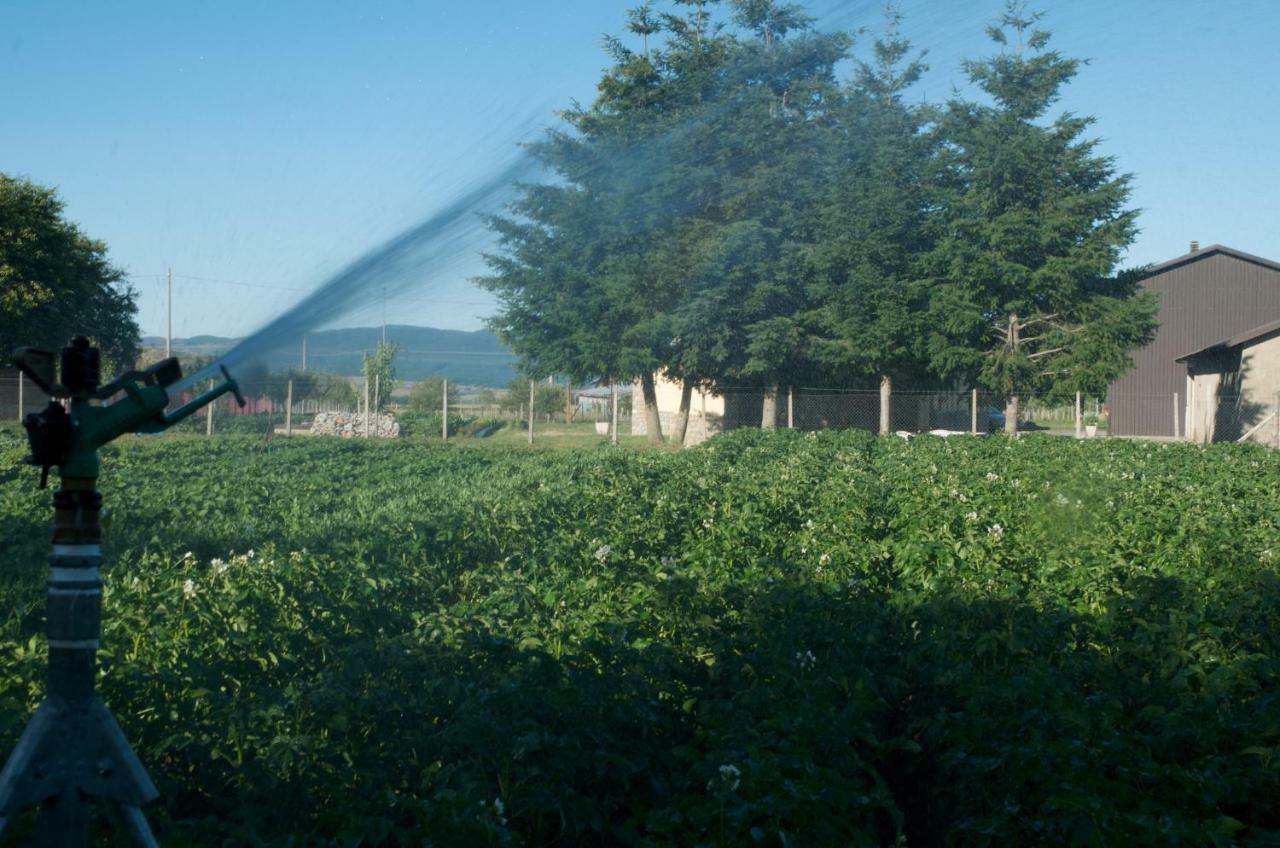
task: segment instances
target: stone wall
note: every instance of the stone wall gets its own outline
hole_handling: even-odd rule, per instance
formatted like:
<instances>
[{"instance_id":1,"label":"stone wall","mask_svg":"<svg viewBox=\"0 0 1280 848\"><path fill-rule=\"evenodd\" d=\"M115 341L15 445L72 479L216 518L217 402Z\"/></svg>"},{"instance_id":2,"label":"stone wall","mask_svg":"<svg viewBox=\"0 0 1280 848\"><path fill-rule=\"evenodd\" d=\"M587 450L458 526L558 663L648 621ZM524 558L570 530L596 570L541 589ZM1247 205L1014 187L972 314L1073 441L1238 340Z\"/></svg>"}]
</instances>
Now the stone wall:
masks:
<instances>
[{"instance_id":1,"label":"stone wall","mask_svg":"<svg viewBox=\"0 0 1280 848\"><path fill-rule=\"evenodd\" d=\"M315 435L327 435L347 438L368 436L380 438L397 438L400 434L400 425L393 415L386 413L370 415L367 420L364 414L345 412L323 412L316 414L311 425L310 432Z\"/></svg>"}]
</instances>

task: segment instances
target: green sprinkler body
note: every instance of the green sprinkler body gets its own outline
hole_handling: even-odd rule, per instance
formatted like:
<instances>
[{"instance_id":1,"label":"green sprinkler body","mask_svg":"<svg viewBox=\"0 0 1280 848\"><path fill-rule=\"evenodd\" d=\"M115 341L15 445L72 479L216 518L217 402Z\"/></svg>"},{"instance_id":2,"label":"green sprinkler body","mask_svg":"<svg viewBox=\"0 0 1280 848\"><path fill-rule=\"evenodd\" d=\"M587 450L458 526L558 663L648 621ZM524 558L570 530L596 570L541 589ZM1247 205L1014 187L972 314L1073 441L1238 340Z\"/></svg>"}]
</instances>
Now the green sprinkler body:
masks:
<instances>
[{"instance_id":1,"label":"green sprinkler body","mask_svg":"<svg viewBox=\"0 0 1280 848\"><path fill-rule=\"evenodd\" d=\"M94 691L102 612L100 494L96 489L100 448L126 433L159 433L226 393L233 393L243 407L238 385L223 368L221 383L169 413L169 387L182 378L178 360L170 358L142 371L131 371L100 387L100 355L87 339L78 337L61 353L61 381L54 377L54 354L26 348L15 353L14 363L51 398L67 398L67 406L56 400L24 421L31 449L30 462L42 468L41 486L45 487L50 469L56 466L62 483L53 498L55 514L47 595L46 631L49 648L47 693L0 773L0 832L21 810L37 805L35 844L55 848L86 848L89 843L90 805L94 799L114 804L126 832L140 847L157 845L141 808L159 794L107 707Z\"/></svg>"},{"instance_id":2,"label":"green sprinkler body","mask_svg":"<svg viewBox=\"0 0 1280 848\"><path fill-rule=\"evenodd\" d=\"M170 401L167 388L183 376L177 358L168 358L144 370L127 372L105 386L99 386L100 352L81 336L61 352L61 384L53 379L53 354L24 347L15 353L14 362L49 396L70 399L70 410L53 400L44 411L28 416L24 422L32 450L31 463L43 467L42 487L52 466L58 466L61 478L97 478L100 466L98 451L105 445L126 433L159 433L180 422L222 395L232 392L242 407L245 402L234 379L222 368L223 382L169 413L165 411ZM107 405L101 403L122 392L124 396Z\"/></svg>"}]
</instances>

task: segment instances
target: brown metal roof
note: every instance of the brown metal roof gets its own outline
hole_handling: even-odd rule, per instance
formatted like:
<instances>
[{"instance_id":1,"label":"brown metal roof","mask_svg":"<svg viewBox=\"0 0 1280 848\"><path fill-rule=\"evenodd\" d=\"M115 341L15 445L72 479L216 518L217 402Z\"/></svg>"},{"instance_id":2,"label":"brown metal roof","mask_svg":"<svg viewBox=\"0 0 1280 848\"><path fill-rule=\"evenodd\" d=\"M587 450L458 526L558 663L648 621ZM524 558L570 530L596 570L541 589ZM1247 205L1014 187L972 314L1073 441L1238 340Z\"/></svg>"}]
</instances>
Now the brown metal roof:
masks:
<instances>
[{"instance_id":1,"label":"brown metal roof","mask_svg":"<svg viewBox=\"0 0 1280 848\"><path fill-rule=\"evenodd\" d=\"M1148 274L1154 274L1218 254L1223 254L1270 269L1280 271L1280 262L1244 252L1224 245L1216 244L1202 248L1156 265L1149 269Z\"/></svg>"},{"instance_id":2,"label":"brown metal roof","mask_svg":"<svg viewBox=\"0 0 1280 848\"><path fill-rule=\"evenodd\" d=\"M1280 320L1276 320L1236 334L1228 338L1201 348L1191 353L1178 357L1176 361L1181 362L1206 353L1229 350L1249 343L1261 337L1280 331Z\"/></svg>"}]
</instances>

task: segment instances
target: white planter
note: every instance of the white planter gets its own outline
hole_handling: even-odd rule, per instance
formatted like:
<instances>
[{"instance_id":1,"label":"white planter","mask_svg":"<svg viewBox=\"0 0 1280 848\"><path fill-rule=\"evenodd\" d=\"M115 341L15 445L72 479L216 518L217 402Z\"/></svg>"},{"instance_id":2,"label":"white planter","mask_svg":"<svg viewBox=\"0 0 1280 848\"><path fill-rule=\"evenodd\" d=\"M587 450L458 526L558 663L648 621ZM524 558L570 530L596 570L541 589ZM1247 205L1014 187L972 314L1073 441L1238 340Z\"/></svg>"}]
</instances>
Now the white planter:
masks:
<instances>
[{"instance_id":1,"label":"white planter","mask_svg":"<svg viewBox=\"0 0 1280 848\"><path fill-rule=\"evenodd\" d=\"M595 430L598 435L608 435L609 429L609 422L595 422Z\"/></svg>"},{"instance_id":2,"label":"white planter","mask_svg":"<svg viewBox=\"0 0 1280 848\"><path fill-rule=\"evenodd\" d=\"M1098 425L1086 425L1085 428L1086 438L1095 438L1097 434Z\"/></svg>"}]
</instances>

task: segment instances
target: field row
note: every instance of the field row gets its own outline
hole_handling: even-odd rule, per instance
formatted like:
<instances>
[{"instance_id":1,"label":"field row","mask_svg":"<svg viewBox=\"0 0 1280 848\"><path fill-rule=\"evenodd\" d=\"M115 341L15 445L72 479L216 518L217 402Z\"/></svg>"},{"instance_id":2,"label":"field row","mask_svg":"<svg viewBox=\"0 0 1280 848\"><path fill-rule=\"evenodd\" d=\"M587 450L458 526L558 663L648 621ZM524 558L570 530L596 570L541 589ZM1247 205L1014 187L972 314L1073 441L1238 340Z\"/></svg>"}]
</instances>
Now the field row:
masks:
<instances>
[{"instance_id":1,"label":"field row","mask_svg":"<svg viewBox=\"0 0 1280 848\"><path fill-rule=\"evenodd\" d=\"M671 452L478 450L330 440L178 439L123 442L104 459L108 566L102 690L164 794L157 813L166 844L774 844L1266 844L1280 836L1280 702L1276 696L1280 639L1280 459L1260 449L1031 438L876 440L862 433L727 434L695 450ZM11 437L0 443L0 520L8 551L0 633L0 740L11 746L42 688L42 583L49 504Z\"/></svg>"}]
</instances>

